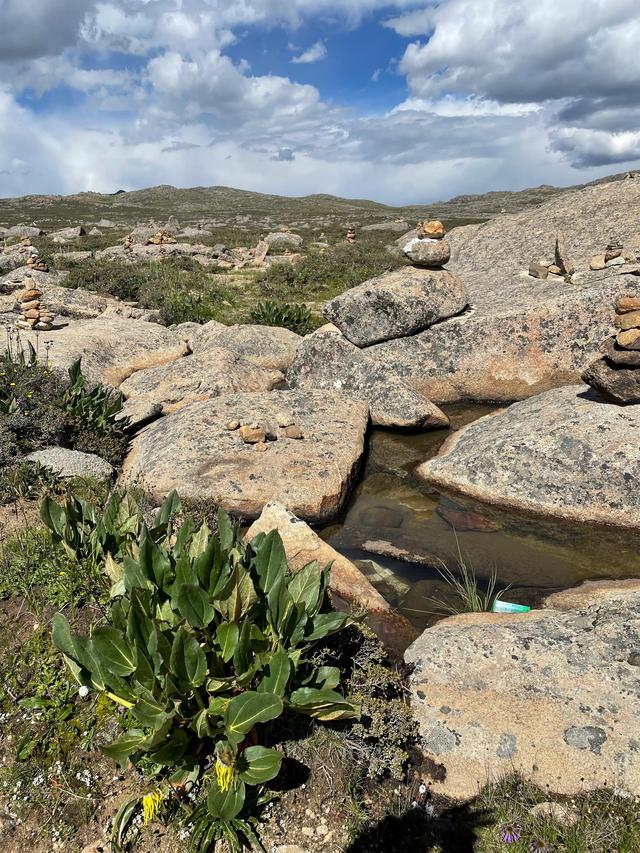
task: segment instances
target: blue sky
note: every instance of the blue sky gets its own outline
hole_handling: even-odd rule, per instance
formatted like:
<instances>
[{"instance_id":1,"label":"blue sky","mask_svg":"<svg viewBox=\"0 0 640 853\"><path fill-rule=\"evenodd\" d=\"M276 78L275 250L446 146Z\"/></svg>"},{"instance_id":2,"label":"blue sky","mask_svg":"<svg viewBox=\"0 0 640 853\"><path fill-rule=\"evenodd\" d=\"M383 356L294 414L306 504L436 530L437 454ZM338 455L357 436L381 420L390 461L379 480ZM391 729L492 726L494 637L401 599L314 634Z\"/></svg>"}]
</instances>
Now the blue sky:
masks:
<instances>
[{"instance_id":1,"label":"blue sky","mask_svg":"<svg viewBox=\"0 0 640 853\"><path fill-rule=\"evenodd\" d=\"M466 192L521 188L542 183L571 184L636 166L640 159L640 15L636 0L537 0L352 0L243 0L242 4L219 0L31 0L27 16L21 0L0 0L0 31L11 34L0 45L0 196L40 192L110 191L166 183L182 186L223 183L248 189L293 195L323 191L396 203L427 202Z\"/></svg>"}]
</instances>

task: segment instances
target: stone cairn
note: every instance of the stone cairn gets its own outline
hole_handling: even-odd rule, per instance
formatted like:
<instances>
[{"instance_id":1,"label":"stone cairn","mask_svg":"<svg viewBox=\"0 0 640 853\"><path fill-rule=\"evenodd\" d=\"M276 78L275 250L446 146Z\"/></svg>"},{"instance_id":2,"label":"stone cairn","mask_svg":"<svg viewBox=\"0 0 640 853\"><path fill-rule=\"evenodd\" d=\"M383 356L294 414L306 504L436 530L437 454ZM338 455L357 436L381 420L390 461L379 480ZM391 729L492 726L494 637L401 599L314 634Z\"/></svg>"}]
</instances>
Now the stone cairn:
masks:
<instances>
[{"instance_id":1,"label":"stone cairn","mask_svg":"<svg viewBox=\"0 0 640 853\"><path fill-rule=\"evenodd\" d=\"M146 245L165 245L174 244L178 241L167 231L162 229L152 236L146 241Z\"/></svg>"},{"instance_id":2,"label":"stone cairn","mask_svg":"<svg viewBox=\"0 0 640 853\"><path fill-rule=\"evenodd\" d=\"M345 242L349 244L355 244L357 239L356 234L356 229L355 225L351 224L347 226L347 234L346 232Z\"/></svg>"},{"instance_id":3,"label":"stone cairn","mask_svg":"<svg viewBox=\"0 0 640 853\"><path fill-rule=\"evenodd\" d=\"M625 252L623 244L619 237L611 236L604 253L593 257L590 262L590 270L602 270L609 267L620 266L630 263L635 263L636 259L632 253Z\"/></svg>"},{"instance_id":4,"label":"stone cairn","mask_svg":"<svg viewBox=\"0 0 640 853\"><path fill-rule=\"evenodd\" d=\"M134 238L131 234L127 234L123 239L122 242L124 249L125 253L129 253L133 251L132 250L134 242Z\"/></svg>"},{"instance_id":5,"label":"stone cairn","mask_svg":"<svg viewBox=\"0 0 640 853\"><path fill-rule=\"evenodd\" d=\"M554 261L535 259L531 261L529 268L529 274L531 277L544 280L550 276L558 278L570 279L573 275L575 271L575 265L570 257L567 248L565 232L558 232L556 238Z\"/></svg>"},{"instance_id":6,"label":"stone cairn","mask_svg":"<svg viewBox=\"0 0 640 853\"><path fill-rule=\"evenodd\" d=\"M442 268L450 259L450 248L445 236L445 229L443 223L438 220L433 220L420 223L416 230L416 237L412 238L404 247L404 253L414 266L435 269Z\"/></svg>"},{"instance_id":7,"label":"stone cairn","mask_svg":"<svg viewBox=\"0 0 640 853\"><path fill-rule=\"evenodd\" d=\"M42 305L41 300L42 293L32 278L31 273L27 273L23 283L25 287L23 291L18 294L17 298L20 308L20 316L17 322L17 326L22 329L40 331L49 331L53 328L54 315L49 309Z\"/></svg>"},{"instance_id":8,"label":"stone cairn","mask_svg":"<svg viewBox=\"0 0 640 853\"><path fill-rule=\"evenodd\" d=\"M277 424L266 422L230 420L226 425L227 431L236 432L244 444L253 445L256 452L265 452L268 448L268 442L274 442L282 438L294 440L302 440L304 436L294 417L280 412L276 418Z\"/></svg>"},{"instance_id":9,"label":"stone cairn","mask_svg":"<svg viewBox=\"0 0 640 853\"><path fill-rule=\"evenodd\" d=\"M640 403L640 296L627 294L618 298L615 305L616 316L614 321L619 330L617 335L607 338L602 347L603 356L591 365L583 375L583 381L606 396L610 400L622 405Z\"/></svg>"}]
</instances>

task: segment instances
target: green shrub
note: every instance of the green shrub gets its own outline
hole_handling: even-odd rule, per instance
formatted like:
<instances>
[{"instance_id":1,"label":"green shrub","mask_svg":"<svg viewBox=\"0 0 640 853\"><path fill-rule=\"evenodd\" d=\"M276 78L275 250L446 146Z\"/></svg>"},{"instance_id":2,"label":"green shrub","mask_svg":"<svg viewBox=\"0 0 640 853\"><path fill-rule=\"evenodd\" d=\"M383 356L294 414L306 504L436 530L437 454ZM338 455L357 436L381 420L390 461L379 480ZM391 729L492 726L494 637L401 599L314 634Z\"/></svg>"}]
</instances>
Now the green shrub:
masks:
<instances>
[{"instance_id":1,"label":"green shrub","mask_svg":"<svg viewBox=\"0 0 640 853\"><path fill-rule=\"evenodd\" d=\"M216 838L224 838L233 849L240 849L239 835L254 841L250 812L261 803L261 787L279 774L281 752L263 745L258 727L281 716L287 710L327 721L357 717L357 709L337 691L341 673L336 667L314 666L309 656L318 642L343 628L349 619L330 610L327 593L329 566L321 571L313 562L294 575L288 573L283 544L277 532L259 535L247 546L224 512L218 516L219 536L213 536L204 522L198 528L189 516L171 538L166 521L179 507L175 494L168 496L151 530L142 522L139 541L119 547L119 560L110 559L110 575L119 576L112 589L107 624L94 630L89 638L73 634L61 614L54 617L53 640L79 684L104 694L129 710L134 726L103 750L122 765L142 760L148 770L179 786L199 780L206 782L206 798L190 815L193 848L207 851ZM49 501L42 515L61 539L65 530L83 527L83 521L70 518L66 510ZM170 790L160 786L141 799L146 818L152 818ZM113 826L117 842L139 802L139 797L122 806Z\"/></svg>"},{"instance_id":2,"label":"green shrub","mask_svg":"<svg viewBox=\"0 0 640 853\"><path fill-rule=\"evenodd\" d=\"M401 254L391 254L382 244L371 242L359 242L353 245L343 243L336 245L329 250L321 251L311 250L296 266L286 263L275 264L265 270L258 282L263 293L273 298L283 299L292 297L303 298L330 298L342 292L384 272L406 264Z\"/></svg>"},{"instance_id":3,"label":"green shrub","mask_svg":"<svg viewBox=\"0 0 640 853\"><path fill-rule=\"evenodd\" d=\"M132 264L106 259L89 261L71 269L68 276L62 283L69 288L82 287L91 291L109 294L122 300L138 302L141 307L159 310L162 320L169 325L185 322L205 322L216 317L222 301L229 295L193 258L177 257L158 262Z\"/></svg>"},{"instance_id":4,"label":"green shrub","mask_svg":"<svg viewBox=\"0 0 640 853\"><path fill-rule=\"evenodd\" d=\"M144 285L146 278L144 266L123 263L118 261L94 259L72 267L62 283L65 287L74 288L81 288L94 292L105 293L126 301L137 301L139 290Z\"/></svg>"},{"instance_id":5,"label":"green shrub","mask_svg":"<svg viewBox=\"0 0 640 853\"><path fill-rule=\"evenodd\" d=\"M62 402L72 434L72 444L76 449L96 453L116 465L121 463L127 448L127 430L130 422L126 419L117 419L117 415L122 411L124 399L122 394L97 384L89 390L81 370L81 360L79 359L69 368L69 384L63 393Z\"/></svg>"},{"instance_id":6,"label":"green shrub","mask_svg":"<svg viewBox=\"0 0 640 853\"><path fill-rule=\"evenodd\" d=\"M289 304L279 305L272 301L260 301L251 311L249 316L251 322L260 325L284 327L300 335L306 335L318 327L309 308L303 304Z\"/></svg>"},{"instance_id":7,"label":"green shrub","mask_svg":"<svg viewBox=\"0 0 640 853\"><path fill-rule=\"evenodd\" d=\"M0 358L0 471L19 462L19 458L34 450L54 445L96 453L116 465L122 461L127 445L127 421L115 419L122 407L123 399L120 394L98 385L89 390L82 374L80 360L76 361L69 370L69 379L66 383L44 363L39 360L33 346L25 352L15 341L11 341L8 350Z\"/></svg>"}]
</instances>

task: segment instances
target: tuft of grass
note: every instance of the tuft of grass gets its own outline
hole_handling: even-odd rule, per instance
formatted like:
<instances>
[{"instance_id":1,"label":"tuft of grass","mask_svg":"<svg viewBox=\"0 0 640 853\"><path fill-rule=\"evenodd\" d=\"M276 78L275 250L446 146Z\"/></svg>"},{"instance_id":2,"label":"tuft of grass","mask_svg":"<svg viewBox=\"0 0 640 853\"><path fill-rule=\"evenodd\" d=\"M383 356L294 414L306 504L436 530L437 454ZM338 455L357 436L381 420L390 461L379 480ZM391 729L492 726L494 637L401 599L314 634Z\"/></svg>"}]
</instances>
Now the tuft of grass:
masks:
<instances>
[{"instance_id":1,"label":"tuft of grass","mask_svg":"<svg viewBox=\"0 0 640 853\"><path fill-rule=\"evenodd\" d=\"M50 606L73 609L84 600L98 601L103 598L108 587L108 581L103 573L97 571L90 562L79 562L71 557L62 546L53 542L49 531L40 527L24 527L0 545L0 597L17 596L25 600L31 612L38 614Z\"/></svg>"},{"instance_id":2,"label":"tuft of grass","mask_svg":"<svg viewBox=\"0 0 640 853\"><path fill-rule=\"evenodd\" d=\"M640 798L629 797L610 789L587 792L571 798L554 797L514 774L484 788L472 805L473 812L485 812L491 816L491 821L477 832L477 853L530 853L534 851L574 853L640 853L640 818L638 810ZM502 837L505 827L517 827L519 838L515 843L506 843ZM533 811L538 804L552 802L552 808L543 814Z\"/></svg>"},{"instance_id":3,"label":"tuft of grass","mask_svg":"<svg viewBox=\"0 0 640 853\"><path fill-rule=\"evenodd\" d=\"M456 535L457 556L457 570L452 569L441 560L435 565L436 570L449 589L450 597L433 597L428 599L436 609L435 613L454 615L462 613L491 612L495 602L500 600L510 587L507 586L497 591L497 573L495 567L492 568L486 585L482 585L478 582L474 566L463 554Z\"/></svg>"}]
</instances>

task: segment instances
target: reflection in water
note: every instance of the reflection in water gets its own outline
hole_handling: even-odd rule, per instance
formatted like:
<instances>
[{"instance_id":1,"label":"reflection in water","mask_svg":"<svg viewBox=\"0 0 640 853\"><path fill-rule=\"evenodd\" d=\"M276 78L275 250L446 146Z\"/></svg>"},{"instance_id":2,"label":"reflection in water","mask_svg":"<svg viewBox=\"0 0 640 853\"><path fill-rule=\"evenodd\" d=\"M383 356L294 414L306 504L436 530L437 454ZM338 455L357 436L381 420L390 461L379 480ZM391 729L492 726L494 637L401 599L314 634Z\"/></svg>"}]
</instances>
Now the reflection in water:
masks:
<instances>
[{"instance_id":1,"label":"reflection in water","mask_svg":"<svg viewBox=\"0 0 640 853\"><path fill-rule=\"evenodd\" d=\"M510 586L506 599L538 607L544 596L556 589L566 589L586 579L640 577L640 536L629 532L555 523L505 512L471 500L447 497L421 482L414 473L418 465L435 455L450 432L496 409L485 406L456 405L446 408L452 422L452 430L410 434L378 430L372 433L368 456L361 481L354 491L341 523L327 528L322 535L336 549L355 560L390 602L420 628L433 623L436 609L432 599L446 597L449 591L434 567L442 561L454 569L460 556L472 566L480 582L486 582L495 569L499 588Z\"/></svg>"}]
</instances>

